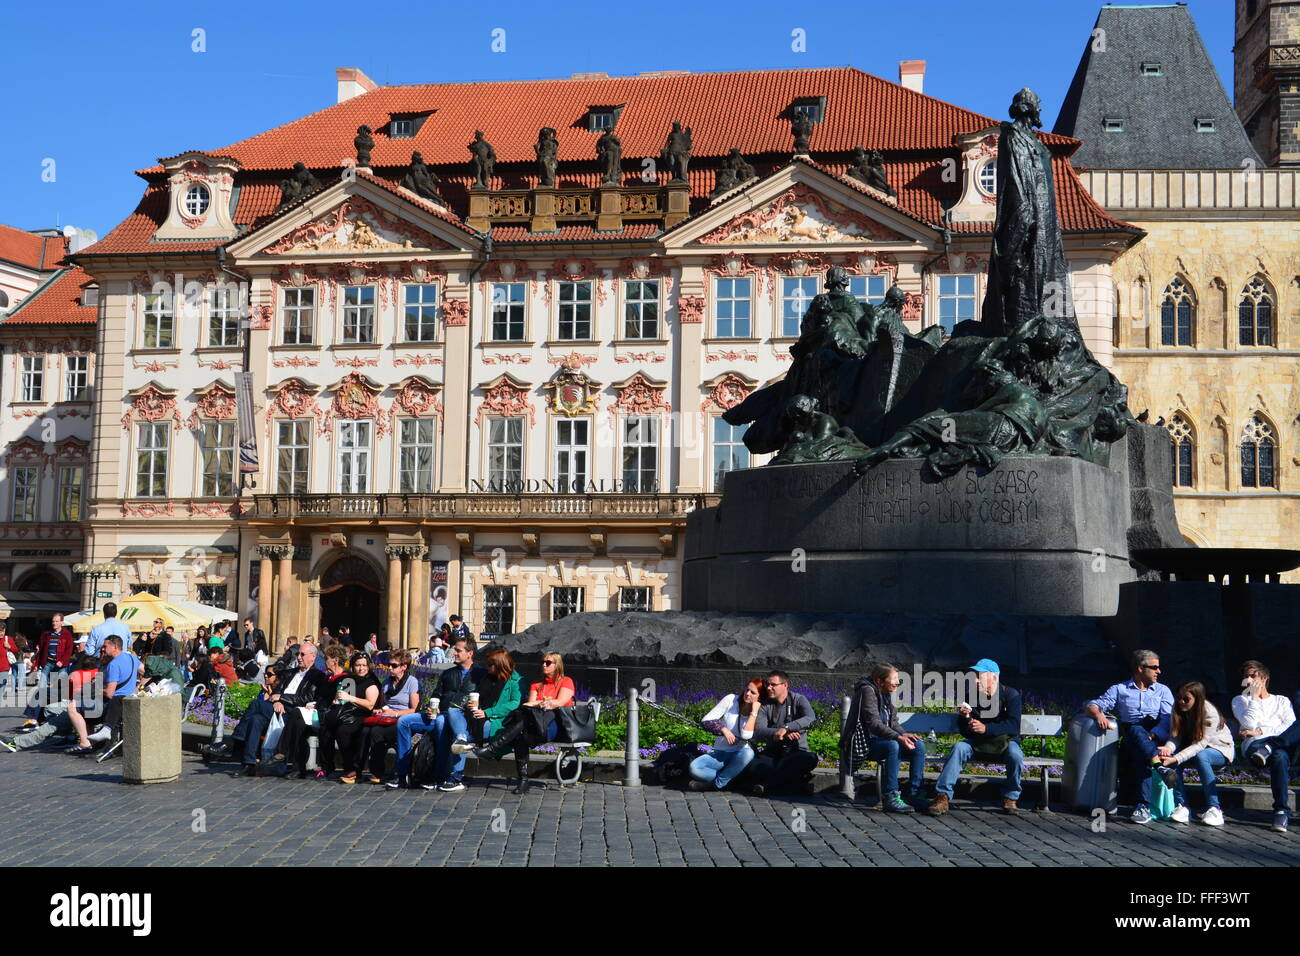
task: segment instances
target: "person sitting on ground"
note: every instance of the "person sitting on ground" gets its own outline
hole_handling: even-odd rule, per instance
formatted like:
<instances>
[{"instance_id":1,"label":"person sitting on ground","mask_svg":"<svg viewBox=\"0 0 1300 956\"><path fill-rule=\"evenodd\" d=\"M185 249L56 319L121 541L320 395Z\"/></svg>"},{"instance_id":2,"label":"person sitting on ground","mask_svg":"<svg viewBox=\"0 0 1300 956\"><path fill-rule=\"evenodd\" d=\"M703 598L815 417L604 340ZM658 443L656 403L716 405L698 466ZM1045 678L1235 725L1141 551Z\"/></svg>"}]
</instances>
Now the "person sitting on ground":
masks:
<instances>
[{"instance_id":1,"label":"person sitting on ground","mask_svg":"<svg viewBox=\"0 0 1300 956\"><path fill-rule=\"evenodd\" d=\"M279 671L268 668L263 675L262 688L256 697L249 705L232 734L232 739L242 745L241 767L235 776L256 776L259 754L262 750L262 739L265 735L267 749L273 752L277 741L270 736L269 730L277 715L275 708L276 694L281 687Z\"/></svg>"},{"instance_id":2,"label":"person sitting on ground","mask_svg":"<svg viewBox=\"0 0 1300 956\"><path fill-rule=\"evenodd\" d=\"M516 794L525 794L528 788L529 752L531 748L554 740L558 735L558 728L553 711L559 707L573 706L577 688L572 680L564 675L563 656L549 651L542 658L543 680L530 685L528 700L506 717L499 732L483 746L472 751L479 759L499 759L512 748L515 755L517 775Z\"/></svg>"},{"instance_id":3,"label":"person sitting on ground","mask_svg":"<svg viewBox=\"0 0 1300 956\"><path fill-rule=\"evenodd\" d=\"M689 766L690 779L688 786L692 791L723 790L743 772L756 755L750 744L757 724L764 681L758 677L748 681L740 695L727 694L702 718L703 727L718 735L711 753L700 754Z\"/></svg>"},{"instance_id":4,"label":"person sitting on ground","mask_svg":"<svg viewBox=\"0 0 1300 956\"><path fill-rule=\"evenodd\" d=\"M790 690L788 677L784 672L777 670L770 673L764 683L766 698L761 704L753 738L766 744L748 768L755 781L750 791L758 795L796 789L811 793L811 777L819 758L808 749L807 730L816 722L816 716L807 698Z\"/></svg>"},{"instance_id":5,"label":"person sitting on ground","mask_svg":"<svg viewBox=\"0 0 1300 956\"><path fill-rule=\"evenodd\" d=\"M958 709L958 727L964 739L955 744L944 765L937 783L935 796L928 813L939 815L948 811L956 783L966 763L974 757L1006 764L1006 780L1003 786L1002 810L1006 813L1016 813L1021 792L1021 780L1024 758L1020 743L1022 704L1019 692L1000 682L1000 668L992 659L981 659L971 669L976 673L981 709L977 714L966 701Z\"/></svg>"},{"instance_id":6,"label":"person sitting on ground","mask_svg":"<svg viewBox=\"0 0 1300 956\"><path fill-rule=\"evenodd\" d=\"M1209 826L1223 826L1224 820L1217 791L1215 769L1226 766L1234 757L1234 748L1231 732L1222 716L1206 698L1206 690L1202 683L1194 681L1182 684L1174 694L1176 703L1172 716L1171 740L1157 749L1162 765L1159 772L1165 783L1175 792L1176 808L1171 818L1174 823L1187 824L1191 818L1186 803L1183 771L1189 763L1196 767L1208 808L1199 818Z\"/></svg>"},{"instance_id":7,"label":"person sitting on ground","mask_svg":"<svg viewBox=\"0 0 1300 956\"><path fill-rule=\"evenodd\" d=\"M1257 767L1269 769L1274 811L1272 830L1287 833L1289 821L1289 780L1291 760L1290 748L1284 745L1278 746L1275 739L1286 734L1295 725L1295 712L1287 696L1269 693L1270 670L1259 661L1247 660L1241 667L1243 693L1233 698L1231 707L1240 727L1238 735L1242 741L1242 756Z\"/></svg>"},{"instance_id":8,"label":"person sitting on ground","mask_svg":"<svg viewBox=\"0 0 1300 956\"><path fill-rule=\"evenodd\" d=\"M118 635L111 635L105 640L104 649L109 661L104 673L104 692L105 704L103 720L98 731L88 736L88 742L99 742L120 735L122 720L122 704L125 698L135 693L141 663L133 654L123 649L123 640Z\"/></svg>"},{"instance_id":9,"label":"person sitting on ground","mask_svg":"<svg viewBox=\"0 0 1300 956\"><path fill-rule=\"evenodd\" d=\"M351 680L342 680L336 699L339 705L323 724L321 736L322 767L328 772L332 769L335 748L340 752L343 772L340 782L344 784L356 784L359 765L364 722L383 702L380 681L373 672L371 659L363 653L352 653L349 666Z\"/></svg>"},{"instance_id":10,"label":"person sitting on ground","mask_svg":"<svg viewBox=\"0 0 1300 956\"><path fill-rule=\"evenodd\" d=\"M306 778L307 738L318 731L319 714L331 705L334 694L334 685L329 682L325 672L316 667L317 650L314 644L304 640L297 653L297 669L290 675L283 692L272 697L274 712L283 715L285 724L276 753L285 759L284 774L296 766L300 778ZM310 715L310 726L303 716L304 712ZM336 651L338 661L342 661L342 651Z\"/></svg>"},{"instance_id":11,"label":"person sitting on ground","mask_svg":"<svg viewBox=\"0 0 1300 956\"><path fill-rule=\"evenodd\" d=\"M373 784L384 783L387 750L397 744L397 723L401 718L418 712L421 698L418 679L411 673L411 655L405 649L399 648L390 652L388 661L389 675L381 687L382 705L373 712L374 720L367 722L361 742L361 753L368 756L369 782Z\"/></svg>"},{"instance_id":12,"label":"person sitting on ground","mask_svg":"<svg viewBox=\"0 0 1300 956\"><path fill-rule=\"evenodd\" d=\"M69 699L52 701L43 708L43 722L37 727L8 741L0 740L0 752L13 752L37 747L53 738L75 734L79 742L66 752L76 754L90 753L95 747L87 737L87 723L80 711L90 703L86 698L93 687L93 680L99 674L100 661L79 650L73 660L68 687ZM80 635L77 640L84 646L86 635Z\"/></svg>"},{"instance_id":13,"label":"person sitting on ground","mask_svg":"<svg viewBox=\"0 0 1300 956\"><path fill-rule=\"evenodd\" d=\"M495 730L499 730L506 717L520 706L522 701L520 677L516 670L512 655L505 648L495 647L485 654L484 665L486 675L479 684L480 697L477 709L471 706L468 711L468 721L469 735L474 745L461 741L453 742L452 753L467 753L486 742Z\"/></svg>"},{"instance_id":14,"label":"person sitting on ground","mask_svg":"<svg viewBox=\"0 0 1300 956\"><path fill-rule=\"evenodd\" d=\"M841 759L848 761L851 769L866 759L884 763L883 809L889 812L914 813L913 806L903 799L898 788L899 757L906 756L910 761L909 794L912 803L924 809L929 807L922 794L925 762L925 741L915 734L904 732L899 722L893 695L900 684L897 668L890 664L882 663L873 666L870 674L858 680L845 728L855 728L854 733L841 735Z\"/></svg>"},{"instance_id":15,"label":"person sitting on ground","mask_svg":"<svg viewBox=\"0 0 1300 956\"><path fill-rule=\"evenodd\" d=\"M1131 655L1135 674L1128 681L1112 685L1098 698L1088 703L1085 708L1104 734L1111 725L1104 712L1112 709L1119 719L1121 744L1119 770L1120 796L1121 803L1129 802L1128 798L1136 797L1136 804L1130 820L1137 824L1149 824L1152 818L1150 813L1151 783L1150 770L1158 748L1169 741L1172 721L1173 697L1168 687L1159 683L1160 667L1159 654L1142 648Z\"/></svg>"}]
</instances>

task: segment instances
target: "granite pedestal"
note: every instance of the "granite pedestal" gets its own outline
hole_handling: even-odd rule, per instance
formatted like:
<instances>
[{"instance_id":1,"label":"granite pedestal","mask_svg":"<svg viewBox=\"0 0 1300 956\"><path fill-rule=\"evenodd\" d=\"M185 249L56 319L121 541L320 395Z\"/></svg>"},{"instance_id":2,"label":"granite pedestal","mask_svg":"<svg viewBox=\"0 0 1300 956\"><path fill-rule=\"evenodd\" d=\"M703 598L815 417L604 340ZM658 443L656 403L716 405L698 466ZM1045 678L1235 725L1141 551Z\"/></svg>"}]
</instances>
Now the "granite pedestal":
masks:
<instances>
[{"instance_id":1,"label":"granite pedestal","mask_svg":"<svg viewBox=\"0 0 1300 956\"><path fill-rule=\"evenodd\" d=\"M170 694L155 696L130 696L123 700L122 754L124 782L144 784L171 782L179 778L181 769L181 694Z\"/></svg>"}]
</instances>

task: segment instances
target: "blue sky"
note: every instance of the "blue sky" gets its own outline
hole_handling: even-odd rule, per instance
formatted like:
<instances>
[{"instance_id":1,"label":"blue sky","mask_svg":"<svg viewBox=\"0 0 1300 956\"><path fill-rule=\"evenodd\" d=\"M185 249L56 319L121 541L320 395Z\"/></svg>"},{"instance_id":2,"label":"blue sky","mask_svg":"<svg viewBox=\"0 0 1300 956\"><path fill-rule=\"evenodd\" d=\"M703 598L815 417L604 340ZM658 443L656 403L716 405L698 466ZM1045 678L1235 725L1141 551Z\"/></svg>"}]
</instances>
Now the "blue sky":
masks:
<instances>
[{"instance_id":1,"label":"blue sky","mask_svg":"<svg viewBox=\"0 0 1300 956\"><path fill-rule=\"evenodd\" d=\"M851 65L895 81L900 59L927 59L926 93L1001 118L1013 91L1029 84L1044 99L1044 121L1051 127L1101 4L1096 0L859 0L797 4L754 0L738 4L635 2L392 4L341 3L227 2L206 6L131 0L29 4L8 0L0 11L0 57L8 76L6 147L0 151L0 222L29 229L70 223L105 234L134 208L144 185L132 171L187 149L217 148L335 103L338 66L358 66L379 83L542 78L596 70L616 75L661 69L719 70ZM1229 0L1190 0L1188 5L1229 94L1232 88L1232 4ZM492 52L492 30L505 29L505 52ZM806 51L792 51L793 30L805 30ZM194 52L194 30L203 30L206 52ZM54 182L43 181L53 159Z\"/></svg>"}]
</instances>

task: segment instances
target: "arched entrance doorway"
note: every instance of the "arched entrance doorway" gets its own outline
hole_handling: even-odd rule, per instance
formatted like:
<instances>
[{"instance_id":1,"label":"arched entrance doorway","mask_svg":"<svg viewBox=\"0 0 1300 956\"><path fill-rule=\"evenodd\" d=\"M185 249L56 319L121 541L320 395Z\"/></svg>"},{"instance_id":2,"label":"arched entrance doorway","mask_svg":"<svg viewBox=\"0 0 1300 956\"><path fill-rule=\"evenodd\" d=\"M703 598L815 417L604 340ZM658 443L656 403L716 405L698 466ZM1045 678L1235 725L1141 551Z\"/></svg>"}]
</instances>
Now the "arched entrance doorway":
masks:
<instances>
[{"instance_id":1,"label":"arched entrance doorway","mask_svg":"<svg viewBox=\"0 0 1300 956\"><path fill-rule=\"evenodd\" d=\"M354 642L359 649L370 632L380 630L381 613L380 604L380 580L373 567L363 559L355 555L348 555L341 558L329 567L322 576L320 586L320 622L322 627L329 627L331 634L337 634L340 626L349 626L354 636Z\"/></svg>"}]
</instances>

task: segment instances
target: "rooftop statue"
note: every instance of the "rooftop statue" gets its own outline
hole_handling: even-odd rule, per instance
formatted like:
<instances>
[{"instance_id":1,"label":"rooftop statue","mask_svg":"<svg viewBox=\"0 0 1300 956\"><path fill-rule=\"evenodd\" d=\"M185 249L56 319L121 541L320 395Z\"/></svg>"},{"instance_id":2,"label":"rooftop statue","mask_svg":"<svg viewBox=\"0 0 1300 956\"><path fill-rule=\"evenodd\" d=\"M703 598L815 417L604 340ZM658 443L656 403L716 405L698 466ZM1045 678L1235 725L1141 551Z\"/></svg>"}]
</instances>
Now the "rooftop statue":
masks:
<instances>
[{"instance_id":1,"label":"rooftop statue","mask_svg":"<svg viewBox=\"0 0 1300 956\"><path fill-rule=\"evenodd\" d=\"M412 155L409 169L399 184L422 197L440 203L444 202L437 188L439 180L435 172L424 163L421 152L415 151Z\"/></svg>"},{"instance_id":2,"label":"rooftop statue","mask_svg":"<svg viewBox=\"0 0 1300 956\"><path fill-rule=\"evenodd\" d=\"M602 185L620 186L622 180L621 163L622 146L620 141L611 130L606 130L597 141L596 148L602 171Z\"/></svg>"},{"instance_id":3,"label":"rooftop statue","mask_svg":"<svg viewBox=\"0 0 1300 956\"><path fill-rule=\"evenodd\" d=\"M889 183L884 167L882 154L878 150L874 150L869 153L860 146L855 147L851 164L847 171L848 175L892 197L897 197L897 191Z\"/></svg>"},{"instance_id":4,"label":"rooftop statue","mask_svg":"<svg viewBox=\"0 0 1300 956\"><path fill-rule=\"evenodd\" d=\"M488 189L494 172L496 157L493 147L484 139L484 133L480 130L475 130L474 139L467 147L472 154L475 180L471 187L475 189Z\"/></svg>"},{"instance_id":5,"label":"rooftop statue","mask_svg":"<svg viewBox=\"0 0 1300 956\"><path fill-rule=\"evenodd\" d=\"M732 147L720 165L716 174L715 186L710 198L715 197L740 185L756 178L757 174L753 166L747 162L741 154L738 147Z\"/></svg>"},{"instance_id":6,"label":"rooftop statue","mask_svg":"<svg viewBox=\"0 0 1300 956\"><path fill-rule=\"evenodd\" d=\"M1135 422L1127 406L1127 389L1091 355L1080 333L1070 296L1047 151L1037 141L1038 97L1022 89L1011 106L1014 122L1002 124L999 152L998 214L983 320L962 322L947 337L938 325L909 334L901 313L907 298L901 288L891 287L880 305L859 303L848 291L846 270L834 266L826 274L826 291L815 297L803 319L790 370L783 379L756 391L722 416L731 425L749 424L744 443L755 453L779 452L772 463L856 459L859 474L887 458L925 458L928 473L943 478L967 466L990 469L1005 454L1068 455L1107 465L1110 446ZM857 158L879 165L864 149Z\"/></svg>"},{"instance_id":7,"label":"rooftop statue","mask_svg":"<svg viewBox=\"0 0 1300 956\"><path fill-rule=\"evenodd\" d=\"M556 172L558 160L558 142L555 128L545 127L540 130L538 141L534 146L539 168L539 186L553 187L555 183Z\"/></svg>"},{"instance_id":8,"label":"rooftop statue","mask_svg":"<svg viewBox=\"0 0 1300 956\"><path fill-rule=\"evenodd\" d=\"M277 208L288 205L320 188L322 183L308 170L303 162L296 162L293 167L291 176L280 181L281 199Z\"/></svg>"},{"instance_id":9,"label":"rooftop statue","mask_svg":"<svg viewBox=\"0 0 1300 956\"><path fill-rule=\"evenodd\" d=\"M675 183L686 182L692 146L692 131L689 126L683 131L681 121L674 121L661 154L661 160L670 171L670 181Z\"/></svg>"},{"instance_id":10,"label":"rooftop statue","mask_svg":"<svg viewBox=\"0 0 1300 956\"><path fill-rule=\"evenodd\" d=\"M371 128L367 125L358 126L357 134L354 140L354 146L356 150L356 166L362 168L369 168L371 164L371 154L375 144Z\"/></svg>"},{"instance_id":11,"label":"rooftop statue","mask_svg":"<svg viewBox=\"0 0 1300 956\"><path fill-rule=\"evenodd\" d=\"M796 155L806 154L809 149L810 139L813 128L813 123L805 111L796 111L791 118L791 129L794 140L794 151Z\"/></svg>"}]
</instances>

